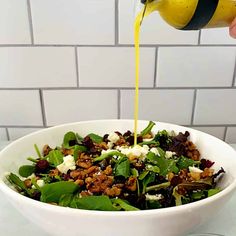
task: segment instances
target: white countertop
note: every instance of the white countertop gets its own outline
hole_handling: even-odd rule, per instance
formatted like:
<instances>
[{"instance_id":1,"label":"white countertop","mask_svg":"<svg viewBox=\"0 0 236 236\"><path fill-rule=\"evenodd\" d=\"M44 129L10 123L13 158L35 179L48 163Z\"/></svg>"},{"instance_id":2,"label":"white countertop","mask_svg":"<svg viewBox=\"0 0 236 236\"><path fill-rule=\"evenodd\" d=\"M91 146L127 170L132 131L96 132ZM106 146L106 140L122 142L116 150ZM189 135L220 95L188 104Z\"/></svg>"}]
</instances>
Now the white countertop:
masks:
<instances>
[{"instance_id":1,"label":"white countertop","mask_svg":"<svg viewBox=\"0 0 236 236\"><path fill-rule=\"evenodd\" d=\"M11 206L1 192L0 193L0 235L3 236L49 236L49 234L45 233L38 227L34 225L26 219ZM220 234L226 236L236 236L236 192L231 200L230 200L218 215L212 217L211 221L203 225L192 233L213 233ZM4 147L8 142L0 142L0 149ZM236 150L236 144L232 145Z\"/></svg>"}]
</instances>

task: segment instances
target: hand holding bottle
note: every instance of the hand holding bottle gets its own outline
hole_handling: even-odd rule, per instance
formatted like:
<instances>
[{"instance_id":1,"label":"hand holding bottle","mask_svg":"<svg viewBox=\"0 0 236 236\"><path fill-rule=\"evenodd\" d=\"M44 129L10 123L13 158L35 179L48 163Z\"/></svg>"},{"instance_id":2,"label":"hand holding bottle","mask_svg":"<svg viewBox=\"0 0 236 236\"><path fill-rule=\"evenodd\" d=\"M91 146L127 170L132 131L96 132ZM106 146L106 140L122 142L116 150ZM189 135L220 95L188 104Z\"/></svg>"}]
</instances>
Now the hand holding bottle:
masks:
<instances>
[{"instance_id":1,"label":"hand holding bottle","mask_svg":"<svg viewBox=\"0 0 236 236\"><path fill-rule=\"evenodd\" d=\"M232 22L230 26L229 31L231 37L236 38L236 17L233 22Z\"/></svg>"}]
</instances>

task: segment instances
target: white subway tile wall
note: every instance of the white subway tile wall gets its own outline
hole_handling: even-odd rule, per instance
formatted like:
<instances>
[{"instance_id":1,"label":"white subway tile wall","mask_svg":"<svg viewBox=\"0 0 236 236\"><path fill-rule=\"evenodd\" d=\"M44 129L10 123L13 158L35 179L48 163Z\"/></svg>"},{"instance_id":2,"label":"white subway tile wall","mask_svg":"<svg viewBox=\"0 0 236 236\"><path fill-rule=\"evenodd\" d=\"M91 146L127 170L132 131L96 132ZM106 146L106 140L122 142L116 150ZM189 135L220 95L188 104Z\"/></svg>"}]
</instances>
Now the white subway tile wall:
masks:
<instances>
[{"instance_id":1,"label":"white subway tile wall","mask_svg":"<svg viewBox=\"0 0 236 236\"><path fill-rule=\"evenodd\" d=\"M111 48L103 47L96 47L84 48L78 48L79 74L79 85L82 87L134 87L135 69L134 48L128 47L124 47L120 48L116 47ZM140 85L142 87L153 87L154 82L154 78L155 52L155 48L142 48L140 54L141 59L140 64L141 65L140 72L140 78L141 76Z\"/></svg>"},{"instance_id":2,"label":"white subway tile wall","mask_svg":"<svg viewBox=\"0 0 236 236\"><path fill-rule=\"evenodd\" d=\"M30 25L28 19L27 4L27 0L0 0L0 44L27 44L31 43L30 30Z\"/></svg>"},{"instance_id":3,"label":"white subway tile wall","mask_svg":"<svg viewBox=\"0 0 236 236\"><path fill-rule=\"evenodd\" d=\"M0 142L3 141L7 141L8 139L7 135L6 130L5 128L0 128Z\"/></svg>"},{"instance_id":4,"label":"white subway tile wall","mask_svg":"<svg viewBox=\"0 0 236 236\"><path fill-rule=\"evenodd\" d=\"M226 141L230 143L236 143L236 127L229 127L227 128L226 137Z\"/></svg>"},{"instance_id":5,"label":"white subway tile wall","mask_svg":"<svg viewBox=\"0 0 236 236\"><path fill-rule=\"evenodd\" d=\"M224 139L225 131L225 127L194 127L194 129L207 133L216 137L220 139Z\"/></svg>"},{"instance_id":6,"label":"white subway tile wall","mask_svg":"<svg viewBox=\"0 0 236 236\"><path fill-rule=\"evenodd\" d=\"M175 123L179 124L190 125L191 121L192 109L193 105L194 91L192 90L140 90L140 110L139 114L140 119L147 120L154 120L158 121ZM126 118L132 119L134 115L134 90L121 90L121 118Z\"/></svg>"},{"instance_id":7,"label":"white subway tile wall","mask_svg":"<svg viewBox=\"0 0 236 236\"><path fill-rule=\"evenodd\" d=\"M32 18L33 22L34 38L35 43L42 44L93 44L91 45L98 44L114 44L115 6L115 0L70 0L68 3L68 0L31 0Z\"/></svg>"},{"instance_id":8,"label":"white subway tile wall","mask_svg":"<svg viewBox=\"0 0 236 236\"><path fill-rule=\"evenodd\" d=\"M42 112L40 100L40 95L38 90L0 90L0 109L1 113L0 118L0 124L6 126L10 125L37 126L42 126L43 124Z\"/></svg>"},{"instance_id":9,"label":"white subway tile wall","mask_svg":"<svg viewBox=\"0 0 236 236\"><path fill-rule=\"evenodd\" d=\"M207 89L203 90L198 90L197 93L195 112L194 120L194 124L209 124L214 125L229 124L235 124L236 122L236 113L235 108L236 94L236 90L234 89Z\"/></svg>"},{"instance_id":10,"label":"white subway tile wall","mask_svg":"<svg viewBox=\"0 0 236 236\"><path fill-rule=\"evenodd\" d=\"M234 71L236 51L236 48L228 47L227 48L221 47L163 47L159 48L157 67L158 68L156 82L157 80L157 87L224 87L231 87L232 85Z\"/></svg>"},{"instance_id":11,"label":"white subway tile wall","mask_svg":"<svg viewBox=\"0 0 236 236\"><path fill-rule=\"evenodd\" d=\"M8 131L10 140L15 140L21 137L40 130L42 129L38 128L8 128Z\"/></svg>"},{"instance_id":12,"label":"white subway tile wall","mask_svg":"<svg viewBox=\"0 0 236 236\"><path fill-rule=\"evenodd\" d=\"M83 120L127 118L133 119L134 95L134 63L133 26L135 13L133 0L0 0L0 140L13 140L39 129L63 123ZM211 134L228 142L236 142L236 114L235 110L236 92L235 66L236 52L236 40L229 37L227 28L196 31L179 31L166 24L156 12L143 21L141 39L140 119L153 120L171 122L195 128Z\"/></svg>"},{"instance_id":13,"label":"white subway tile wall","mask_svg":"<svg viewBox=\"0 0 236 236\"><path fill-rule=\"evenodd\" d=\"M26 88L49 87L76 87L77 85L76 69L75 56L75 48L55 47L2 47L0 50L0 88Z\"/></svg>"},{"instance_id":14,"label":"white subway tile wall","mask_svg":"<svg viewBox=\"0 0 236 236\"><path fill-rule=\"evenodd\" d=\"M227 28L221 28L219 29L205 29L201 31L201 44L205 44L210 45L215 44L232 45L236 45L236 40L229 36L229 29Z\"/></svg>"},{"instance_id":15,"label":"white subway tile wall","mask_svg":"<svg viewBox=\"0 0 236 236\"><path fill-rule=\"evenodd\" d=\"M115 90L54 90L50 91L43 91L43 98L45 106L45 113L48 126L51 126L67 122L73 122L85 120L108 119L113 119L118 118L118 92Z\"/></svg>"}]
</instances>

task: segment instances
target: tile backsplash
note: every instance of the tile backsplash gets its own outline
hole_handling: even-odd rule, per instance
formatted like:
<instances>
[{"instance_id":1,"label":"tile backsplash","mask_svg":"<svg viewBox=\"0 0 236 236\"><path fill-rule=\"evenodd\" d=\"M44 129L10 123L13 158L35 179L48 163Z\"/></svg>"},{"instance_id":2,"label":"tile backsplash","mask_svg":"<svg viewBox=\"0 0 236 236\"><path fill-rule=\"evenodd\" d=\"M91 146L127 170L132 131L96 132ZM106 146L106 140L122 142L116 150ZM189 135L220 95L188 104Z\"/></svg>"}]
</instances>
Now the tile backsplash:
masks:
<instances>
[{"instance_id":1,"label":"tile backsplash","mask_svg":"<svg viewBox=\"0 0 236 236\"><path fill-rule=\"evenodd\" d=\"M134 0L0 0L0 140L14 140L29 133L51 126L63 123L84 120L100 119L133 118L134 84L134 51L133 42ZM144 21L141 36L141 61L140 100L140 119L155 120L175 123L188 126L213 135L230 143L236 143L236 111L235 107L236 97L235 63L236 55L236 40L229 37L227 28L185 32L176 30L165 23L158 14L154 13Z\"/></svg>"}]
</instances>

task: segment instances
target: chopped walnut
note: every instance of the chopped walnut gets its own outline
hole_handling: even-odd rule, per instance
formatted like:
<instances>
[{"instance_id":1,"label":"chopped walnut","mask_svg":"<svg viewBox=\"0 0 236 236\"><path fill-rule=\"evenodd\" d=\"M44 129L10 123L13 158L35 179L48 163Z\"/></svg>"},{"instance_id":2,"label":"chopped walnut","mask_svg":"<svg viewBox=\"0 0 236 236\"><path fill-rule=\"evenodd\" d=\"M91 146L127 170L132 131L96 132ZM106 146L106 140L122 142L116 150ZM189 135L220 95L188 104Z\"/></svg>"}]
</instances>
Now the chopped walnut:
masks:
<instances>
[{"instance_id":1,"label":"chopped walnut","mask_svg":"<svg viewBox=\"0 0 236 236\"><path fill-rule=\"evenodd\" d=\"M175 173L170 172L167 174L167 178L169 182L170 182L175 175L173 174Z\"/></svg>"},{"instance_id":2,"label":"chopped walnut","mask_svg":"<svg viewBox=\"0 0 236 236\"><path fill-rule=\"evenodd\" d=\"M112 175L113 170L110 164L109 166L107 166L105 170L102 172L106 175Z\"/></svg>"},{"instance_id":3,"label":"chopped walnut","mask_svg":"<svg viewBox=\"0 0 236 236\"><path fill-rule=\"evenodd\" d=\"M200 152L196 148L195 144L194 144L190 141L186 141L184 145L185 145L186 155L193 160L198 161L200 160Z\"/></svg>"},{"instance_id":4,"label":"chopped walnut","mask_svg":"<svg viewBox=\"0 0 236 236\"><path fill-rule=\"evenodd\" d=\"M62 154L66 156L69 155L73 155L74 154L74 150L72 149L66 149L62 148Z\"/></svg>"},{"instance_id":5,"label":"chopped walnut","mask_svg":"<svg viewBox=\"0 0 236 236\"><path fill-rule=\"evenodd\" d=\"M126 181L125 185L125 188L130 191L136 191L137 187L137 178L133 176L129 177L130 178Z\"/></svg>"},{"instance_id":6,"label":"chopped walnut","mask_svg":"<svg viewBox=\"0 0 236 236\"><path fill-rule=\"evenodd\" d=\"M149 133L145 135L144 134L143 139L149 139L153 138L153 135L150 133Z\"/></svg>"},{"instance_id":7,"label":"chopped walnut","mask_svg":"<svg viewBox=\"0 0 236 236\"><path fill-rule=\"evenodd\" d=\"M115 197L120 195L121 193L121 189L117 187L113 186L110 188L105 189L104 193L108 196L111 197Z\"/></svg>"},{"instance_id":8,"label":"chopped walnut","mask_svg":"<svg viewBox=\"0 0 236 236\"><path fill-rule=\"evenodd\" d=\"M213 176L214 170L209 168L205 168L203 172L201 173L201 177L204 178L210 177Z\"/></svg>"},{"instance_id":9,"label":"chopped walnut","mask_svg":"<svg viewBox=\"0 0 236 236\"><path fill-rule=\"evenodd\" d=\"M52 149L51 149L49 145L44 145L43 150L43 156L47 156Z\"/></svg>"},{"instance_id":10,"label":"chopped walnut","mask_svg":"<svg viewBox=\"0 0 236 236\"><path fill-rule=\"evenodd\" d=\"M49 175L50 177L54 177L59 175L59 170L58 169L54 169L50 171Z\"/></svg>"},{"instance_id":11,"label":"chopped walnut","mask_svg":"<svg viewBox=\"0 0 236 236\"><path fill-rule=\"evenodd\" d=\"M80 185L78 186L83 186L84 184L84 180L78 179L73 183Z\"/></svg>"},{"instance_id":12,"label":"chopped walnut","mask_svg":"<svg viewBox=\"0 0 236 236\"><path fill-rule=\"evenodd\" d=\"M197 172L190 172L189 174L192 180L195 181L199 181L201 178L201 173Z\"/></svg>"},{"instance_id":13,"label":"chopped walnut","mask_svg":"<svg viewBox=\"0 0 236 236\"><path fill-rule=\"evenodd\" d=\"M26 179L25 181L24 179L24 183L27 188L30 188L32 185L32 183L30 179Z\"/></svg>"}]
</instances>

